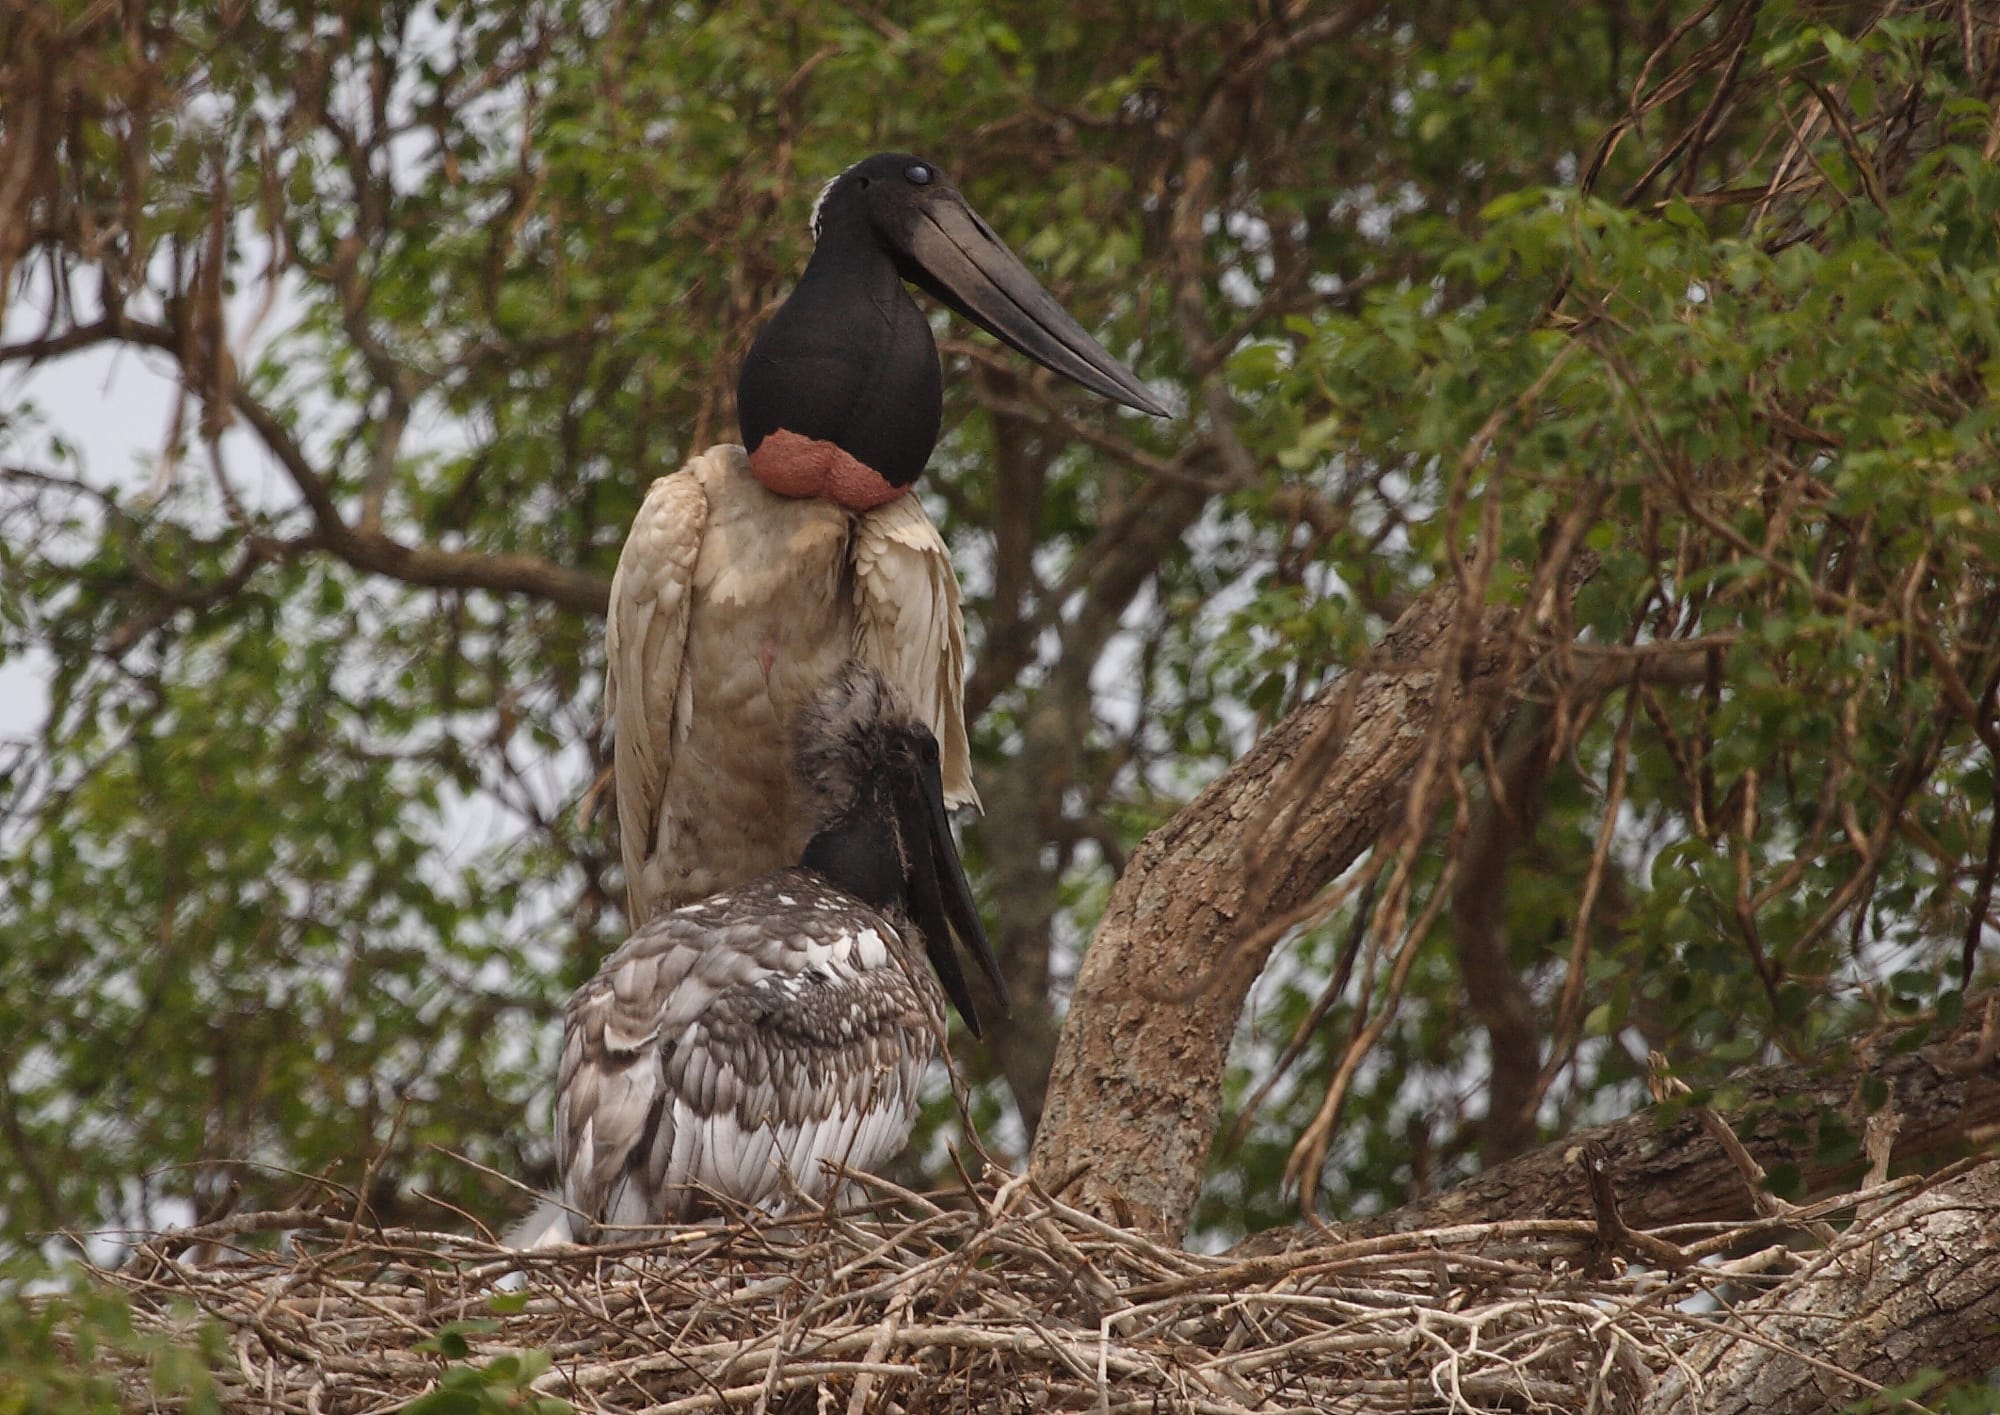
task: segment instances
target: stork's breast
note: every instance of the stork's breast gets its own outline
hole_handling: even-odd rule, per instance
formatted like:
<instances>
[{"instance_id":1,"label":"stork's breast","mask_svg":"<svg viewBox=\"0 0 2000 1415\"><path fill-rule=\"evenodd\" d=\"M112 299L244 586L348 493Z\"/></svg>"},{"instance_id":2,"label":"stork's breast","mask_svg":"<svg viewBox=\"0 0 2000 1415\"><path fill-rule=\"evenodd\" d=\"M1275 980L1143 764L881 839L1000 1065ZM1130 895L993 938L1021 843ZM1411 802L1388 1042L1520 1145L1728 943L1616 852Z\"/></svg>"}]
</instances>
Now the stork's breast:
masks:
<instances>
[{"instance_id":1,"label":"stork's breast","mask_svg":"<svg viewBox=\"0 0 2000 1415\"><path fill-rule=\"evenodd\" d=\"M723 469L704 479L710 517L693 575L693 599L674 721L675 759L662 789L660 851L648 865L667 901L681 904L797 861L809 823L797 820L787 772L790 722L798 707L852 650L853 626L848 513L825 501L793 500L774 495L742 472Z\"/></svg>"}]
</instances>

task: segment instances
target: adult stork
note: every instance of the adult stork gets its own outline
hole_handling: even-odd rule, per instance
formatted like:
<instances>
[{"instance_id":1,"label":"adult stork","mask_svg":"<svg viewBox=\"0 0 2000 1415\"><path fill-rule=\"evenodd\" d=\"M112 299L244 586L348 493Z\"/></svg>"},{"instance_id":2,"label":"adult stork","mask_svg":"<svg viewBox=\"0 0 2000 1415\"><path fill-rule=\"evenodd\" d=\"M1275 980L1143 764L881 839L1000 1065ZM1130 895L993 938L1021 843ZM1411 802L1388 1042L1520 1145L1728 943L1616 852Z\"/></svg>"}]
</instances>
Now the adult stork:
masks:
<instances>
[{"instance_id":1,"label":"adult stork","mask_svg":"<svg viewBox=\"0 0 2000 1415\"><path fill-rule=\"evenodd\" d=\"M738 410L744 446L717 446L653 483L628 535L613 582L608 630L607 709L615 731L614 780L631 922L733 886L798 857L810 817L789 804L783 746L785 723L839 664L853 655L888 676L941 743L946 803L976 804L962 710L963 634L957 582L941 537L910 490L938 439L942 406L940 362L928 322L904 285L913 283L1030 358L1104 396L1159 417L1167 410L1057 304L930 160L893 152L866 158L828 183L812 209L813 254L794 291L758 336L739 375Z\"/></svg>"},{"instance_id":2,"label":"adult stork","mask_svg":"<svg viewBox=\"0 0 2000 1415\"><path fill-rule=\"evenodd\" d=\"M637 929L568 1004L555 1103L561 1204L545 1204L512 1240L524 1247L593 1239L600 1225L642 1227L699 1217L720 1199L780 1213L798 1196L823 1202L839 1183L827 1160L870 1171L905 1145L916 1113L920 1075L944 1041L946 996L977 1035L978 1022L953 945L954 931L998 990L1002 985L950 834L937 740L882 673L850 659L810 699L796 727L791 773L809 837L798 864L657 916Z\"/></svg>"}]
</instances>

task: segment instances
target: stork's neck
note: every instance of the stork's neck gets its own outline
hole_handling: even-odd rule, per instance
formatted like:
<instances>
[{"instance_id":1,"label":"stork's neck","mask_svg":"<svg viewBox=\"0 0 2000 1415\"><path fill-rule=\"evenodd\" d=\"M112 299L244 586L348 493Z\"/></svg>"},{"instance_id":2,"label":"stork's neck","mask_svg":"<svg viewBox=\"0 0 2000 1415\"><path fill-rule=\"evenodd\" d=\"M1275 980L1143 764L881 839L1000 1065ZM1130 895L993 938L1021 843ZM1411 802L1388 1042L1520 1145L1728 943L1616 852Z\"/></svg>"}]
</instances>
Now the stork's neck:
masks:
<instances>
[{"instance_id":1,"label":"stork's neck","mask_svg":"<svg viewBox=\"0 0 2000 1415\"><path fill-rule=\"evenodd\" d=\"M753 471L767 487L784 495L823 497L860 512L882 504L911 487L937 441L942 409L941 370L928 323L905 287L893 261L867 230L845 221L824 231L798 287L756 339L738 382L738 412Z\"/></svg>"},{"instance_id":2,"label":"stork's neck","mask_svg":"<svg viewBox=\"0 0 2000 1415\"><path fill-rule=\"evenodd\" d=\"M864 220L848 218L830 222L822 231L789 303L802 299L813 300L862 301L884 305L898 298L907 303L911 301L892 257L876 239Z\"/></svg>"},{"instance_id":3,"label":"stork's neck","mask_svg":"<svg viewBox=\"0 0 2000 1415\"><path fill-rule=\"evenodd\" d=\"M837 821L823 826L809 841L799 863L816 872L838 888L877 909L885 909L903 900L907 887L892 804L873 791Z\"/></svg>"}]
</instances>

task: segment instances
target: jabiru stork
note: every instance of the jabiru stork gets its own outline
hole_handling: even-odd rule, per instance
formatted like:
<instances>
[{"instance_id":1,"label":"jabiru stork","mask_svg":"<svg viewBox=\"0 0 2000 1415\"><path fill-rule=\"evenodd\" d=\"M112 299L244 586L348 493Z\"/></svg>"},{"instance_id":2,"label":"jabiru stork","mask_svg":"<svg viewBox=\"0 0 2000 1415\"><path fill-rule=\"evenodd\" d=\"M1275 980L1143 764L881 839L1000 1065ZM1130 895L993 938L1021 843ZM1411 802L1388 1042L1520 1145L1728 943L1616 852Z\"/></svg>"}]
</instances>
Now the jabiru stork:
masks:
<instances>
[{"instance_id":1,"label":"jabiru stork","mask_svg":"<svg viewBox=\"0 0 2000 1415\"><path fill-rule=\"evenodd\" d=\"M737 399L743 446L715 446L652 484L624 545L613 582L607 632L606 710L614 732L614 784L631 923L730 887L797 858L810 815L791 807L783 761L784 724L850 654L883 672L941 743L946 803L975 805L962 703L964 644L958 585L942 538L910 490L938 440L942 407L940 363L928 321L905 287L912 283L1035 361L1104 396L1159 417L1168 411L1059 306L932 162L891 152L854 164L824 187L811 213L814 252L794 291L756 338L740 374Z\"/></svg>"},{"instance_id":2,"label":"jabiru stork","mask_svg":"<svg viewBox=\"0 0 2000 1415\"><path fill-rule=\"evenodd\" d=\"M797 863L642 923L567 1004L555 1117L561 1204L545 1203L511 1240L519 1248L595 1239L599 1225L643 1227L700 1217L721 1199L779 1214L799 1195L816 1204L830 1196L838 1182L825 1160L869 1172L904 1147L915 1119L921 1073L943 1045L947 996L976 1036L979 1022L953 944L954 932L1004 999L1000 977L952 839L938 741L882 672L850 659L808 701L795 726L790 775L809 838Z\"/></svg>"}]
</instances>

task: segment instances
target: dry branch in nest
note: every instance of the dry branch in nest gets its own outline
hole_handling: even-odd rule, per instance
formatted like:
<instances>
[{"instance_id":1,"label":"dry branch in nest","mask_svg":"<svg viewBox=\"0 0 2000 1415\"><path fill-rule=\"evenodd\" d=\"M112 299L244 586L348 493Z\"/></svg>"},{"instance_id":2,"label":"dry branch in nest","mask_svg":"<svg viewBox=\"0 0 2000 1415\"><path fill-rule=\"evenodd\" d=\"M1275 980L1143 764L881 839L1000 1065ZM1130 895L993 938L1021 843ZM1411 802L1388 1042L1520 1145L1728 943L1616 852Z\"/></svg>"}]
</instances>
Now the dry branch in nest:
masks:
<instances>
[{"instance_id":1,"label":"dry branch in nest","mask_svg":"<svg viewBox=\"0 0 2000 1415\"><path fill-rule=\"evenodd\" d=\"M533 1391L603 1412L1092 1410L1097 1411L1642 1411L1670 1392L1683 1409L1710 1403L1709 1371L1786 1360L1840 1403L1879 1390L1886 1377L1842 1369L1809 1315L1835 1306L1814 1283L1889 1280L1926 1292L1922 1224L1939 1213L1986 1215L1974 1242L1992 1238L1997 1166L1949 1170L1938 1183L1904 1179L1746 1225L1683 1225L1639 1237L1601 1209L1597 1219L1471 1223L1248 1258L1189 1254L1104 1223L1018 1178L933 1200L895 1190L875 1212L679 1228L645 1241L524 1256L453 1234L371 1228L306 1209L242 1215L146 1241L109 1280L131 1295L142 1327L186 1332L191 1308L222 1327L229 1352L220 1375L228 1409L339 1414L393 1411L435 1387L451 1363L435 1350L447 1329L463 1337L472 1368L533 1349L553 1358ZM2000 1285L1973 1280L1995 1246L1957 1254L1959 1289L1991 1304ZM1794 1251L1803 1223L1849 1222L1832 1251Z\"/></svg>"}]
</instances>

